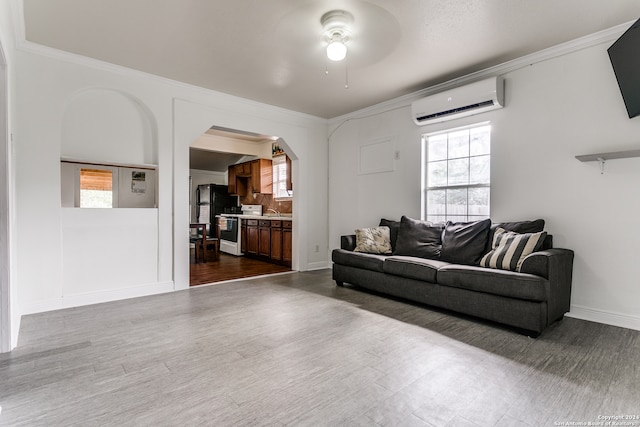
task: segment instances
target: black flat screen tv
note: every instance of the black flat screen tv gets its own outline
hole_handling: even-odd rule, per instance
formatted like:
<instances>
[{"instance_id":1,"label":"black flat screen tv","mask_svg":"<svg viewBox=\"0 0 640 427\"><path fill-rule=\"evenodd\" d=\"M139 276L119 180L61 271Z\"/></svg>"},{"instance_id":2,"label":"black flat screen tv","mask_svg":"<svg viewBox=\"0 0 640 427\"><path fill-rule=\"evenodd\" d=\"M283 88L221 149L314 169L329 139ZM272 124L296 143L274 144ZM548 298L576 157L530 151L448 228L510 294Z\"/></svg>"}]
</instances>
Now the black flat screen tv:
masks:
<instances>
[{"instance_id":1,"label":"black flat screen tv","mask_svg":"<svg viewBox=\"0 0 640 427\"><path fill-rule=\"evenodd\" d=\"M608 48L608 53L630 119L640 115L640 18L612 45Z\"/></svg>"}]
</instances>

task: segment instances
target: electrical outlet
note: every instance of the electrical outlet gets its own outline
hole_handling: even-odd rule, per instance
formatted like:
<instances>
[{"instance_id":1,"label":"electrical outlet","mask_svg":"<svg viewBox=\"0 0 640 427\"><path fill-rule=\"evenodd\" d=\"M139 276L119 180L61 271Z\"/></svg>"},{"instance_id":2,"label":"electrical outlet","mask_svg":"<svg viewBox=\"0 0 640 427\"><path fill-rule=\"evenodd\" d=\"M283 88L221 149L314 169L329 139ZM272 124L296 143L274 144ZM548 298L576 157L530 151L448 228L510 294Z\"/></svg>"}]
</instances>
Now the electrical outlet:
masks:
<instances>
[{"instance_id":1,"label":"electrical outlet","mask_svg":"<svg viewBox=\"0 0 640 427\"><path fill-rule=\"evenodd\" d=\"M316 245L315 248L315 252L318 253L319 251L319 245Z\"/></svg>"},{"instance_id":2,"label":"electrical outlet","mask_svg":"<svg viewBox=\"0 0 640 427\"><path fill-rule=\"evenodd\" d=\"M401 151L397 150L395 152L395 160L400 160L400 152Z\"/></svg>"}]
</instances>

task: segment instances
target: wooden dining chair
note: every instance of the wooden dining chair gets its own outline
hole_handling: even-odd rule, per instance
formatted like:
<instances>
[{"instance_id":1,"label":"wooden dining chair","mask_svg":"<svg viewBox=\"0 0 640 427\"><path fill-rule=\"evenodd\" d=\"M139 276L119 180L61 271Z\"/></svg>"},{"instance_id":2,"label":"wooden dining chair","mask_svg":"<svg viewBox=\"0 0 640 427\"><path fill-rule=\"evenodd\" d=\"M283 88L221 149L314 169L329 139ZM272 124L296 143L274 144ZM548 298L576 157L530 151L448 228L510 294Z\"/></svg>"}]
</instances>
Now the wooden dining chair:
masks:
<instances>
[{"instance_id":1,"label":"wooden dining chair","mask_svg":"<svg viewBox=\"0 0 640 427\"><path fill-rule=\"evenodd\" d=\"M215 261L217 261L219 256L219 238L217 237L208 236L206 239L205 244L205 259L209 250L213 250L214 260Z\"/></svg>"},{"instance_id":2,"label":"wooden dining chair","mask_svg":"<svg viewBox=\"0 0 640 427\"><path fill-rule=\"evenodd\" d=\"M190 236L190 241L194 246L194 254L195 262L198 263L199 261L199 255L202 254L203 262L205 262L206 261L204 257L204 252L202 248L203 244L202 238L198 236L192 236L191 238Z\"/></svg>"}]
</instances>

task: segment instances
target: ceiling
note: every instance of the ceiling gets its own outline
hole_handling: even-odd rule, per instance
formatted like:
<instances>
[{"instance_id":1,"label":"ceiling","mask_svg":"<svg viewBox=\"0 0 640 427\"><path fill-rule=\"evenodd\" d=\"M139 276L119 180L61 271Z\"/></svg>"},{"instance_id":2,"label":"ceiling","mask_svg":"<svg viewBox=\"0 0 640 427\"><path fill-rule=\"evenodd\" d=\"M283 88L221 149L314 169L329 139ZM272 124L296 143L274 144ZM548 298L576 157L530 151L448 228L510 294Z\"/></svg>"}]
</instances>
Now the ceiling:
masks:
<instances>
[{"instance_id":1,"label":"ceiling","mask_svg":"<svg viewBox=\"0 0 640 427\"><path fill-rule=\"evenodd\" d=\"M229 151L221 151L220 146L233 147L233 143L237 142L258 145L268 144L270 149L272 143L276 138L271 136L214 126L209 129L199 138L194 143L198 148L190 147L189 153L190 165L190 169L222 172L226 172L229 165L235 164L241 161L247 161L258 157L257 156L237 153L237 150Z\"/></svg>"},{"instance_id":2,"label":"ceiling","mask_svg":"<svg viewBox=\"0 0 640 427\"><path fill-rule=\"evenodd\" d=\"M23 0L26 36L29 41L206 88L325 118L332 118L534 52L640 18L640 1L634 0L238 0ZM332 9L343 9L354 15L346 60L336 63L326 60L320 17Z\"/></svg>"},{"instance_id":3,"label":"ceiling","mask_svg":"<svg viewBox=\"0 0 640 427\"><path fill-rule=\"evenodd\" d=\"M227 171L228 166L236 163L245 156L241 154L227 153L221 153L219 152L194 148L190 148L189 153L189 168L192 169L199 170L223 172Z\"/></svg>"}]
</instances>

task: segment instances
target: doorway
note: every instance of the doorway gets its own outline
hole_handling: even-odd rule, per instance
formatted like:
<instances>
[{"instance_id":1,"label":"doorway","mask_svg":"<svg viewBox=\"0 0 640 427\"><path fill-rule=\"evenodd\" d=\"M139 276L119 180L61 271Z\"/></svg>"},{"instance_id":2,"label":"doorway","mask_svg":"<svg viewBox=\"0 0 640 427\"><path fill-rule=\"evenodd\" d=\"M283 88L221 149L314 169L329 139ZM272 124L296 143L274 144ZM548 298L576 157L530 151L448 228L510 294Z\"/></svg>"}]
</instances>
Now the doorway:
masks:
<instances>
[{"instance_id":1,"label":"doorway","mask_svg":"<svg viewBox=\"0 0 640 427\"><path fill-rule=\"evenodd\" d=\"M190 239L189 262L189 285L193 286L237 279L291 271L291 262L273 257L269 250L259 254L243 248L245 241L251 240L241 236L240 223L247 225L239 219L225 216L242 214L240 206L257 206L266 219L279 215L287 215L288 223L292 223L292 201L290 197L276 199L273 190L273 154L284 155L284 151L279 148L277 137L212 126L189 146L190 228L197 233L199 224L204 223L216 244L202 244L199 236ZM223 194L224 205L214 205L210 194L214 191ZM235 224L233 238L229 240L230 230L221 231L219 221L227 226ZM282 230L278 229L271 232L276 239L282 239ZM279 254L281 250L274 240L274 254ZM235 175L237 168L244 170L244 174ZM256 183L257 179L250 174L259 175L261 184ZM202 193L207 195L203 202Z\"/></svg>"}]
</instances>

